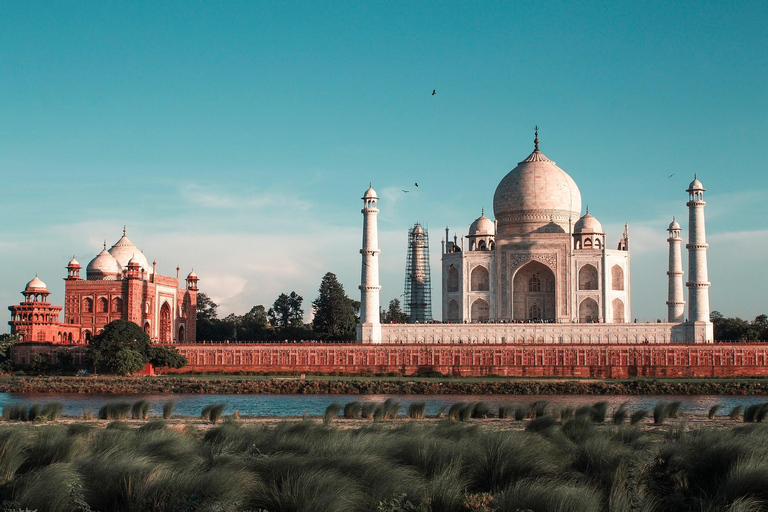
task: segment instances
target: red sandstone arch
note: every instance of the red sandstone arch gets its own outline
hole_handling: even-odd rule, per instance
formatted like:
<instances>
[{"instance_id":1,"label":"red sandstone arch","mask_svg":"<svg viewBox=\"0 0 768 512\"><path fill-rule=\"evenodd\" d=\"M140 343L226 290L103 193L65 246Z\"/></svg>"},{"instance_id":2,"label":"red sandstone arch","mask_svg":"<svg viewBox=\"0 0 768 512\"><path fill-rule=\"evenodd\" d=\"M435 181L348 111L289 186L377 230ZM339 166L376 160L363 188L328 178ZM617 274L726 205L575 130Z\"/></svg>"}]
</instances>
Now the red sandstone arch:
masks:
<instances>
[{"instance_id":1,"label":"red sandstone arch","mask_svg":"<svg viewBox=\"0 0 768 512\"><path fill-rule=\"evenodd\" d=\"M185 338L185 332L183 324L182 326L179 326L178 336L177 341L180 342L186 341Z\"/></svg>"},{"instance_id":2,"label":"red sandstone arch","mask_svg":"<svg viewBox=\"0 0 768 512\"><path fill-rule=\"evenodd\" d=\"M168 302L164 302L160 310L160 324L159 341L165 343L170 343L172 340L171 312L171 308Z\"/></svg>"}]
</instances>

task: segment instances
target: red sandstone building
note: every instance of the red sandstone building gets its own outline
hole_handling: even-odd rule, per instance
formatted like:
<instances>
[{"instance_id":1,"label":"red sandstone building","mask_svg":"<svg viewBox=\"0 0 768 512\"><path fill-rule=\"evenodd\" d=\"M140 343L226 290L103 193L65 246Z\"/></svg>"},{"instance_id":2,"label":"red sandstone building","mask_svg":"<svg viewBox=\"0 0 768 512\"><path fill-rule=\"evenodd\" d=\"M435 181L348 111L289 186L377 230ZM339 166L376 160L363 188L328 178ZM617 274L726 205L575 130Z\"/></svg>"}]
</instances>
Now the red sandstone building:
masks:
<instances>
[{"instance_id":1,"label":"red sandstone building","mask_svg":"<svg viewBox=\"0 0 768 512\"><path fill-rule=\"evenodd\" d=\"M196 336L197 277L193 270L186 278L186 289L179 286L178 267L176 278L158 275L155 261L150 267L143 253L128 239L124 230L121 238L108 251L105 247L87 266L85 280L80 274L83 267L73 258L67 266L64 308L52 305L47 299L50 294L45 284L36 276L23 290L24 302L9 307L11 314L11 334L20 334L24 342L67 344L87 343L109 323L120 318L141 325L153 341L163 343L181 343L194 341ZM59 316L64 309L63 322Z\"/></svg>"}]
</instances>

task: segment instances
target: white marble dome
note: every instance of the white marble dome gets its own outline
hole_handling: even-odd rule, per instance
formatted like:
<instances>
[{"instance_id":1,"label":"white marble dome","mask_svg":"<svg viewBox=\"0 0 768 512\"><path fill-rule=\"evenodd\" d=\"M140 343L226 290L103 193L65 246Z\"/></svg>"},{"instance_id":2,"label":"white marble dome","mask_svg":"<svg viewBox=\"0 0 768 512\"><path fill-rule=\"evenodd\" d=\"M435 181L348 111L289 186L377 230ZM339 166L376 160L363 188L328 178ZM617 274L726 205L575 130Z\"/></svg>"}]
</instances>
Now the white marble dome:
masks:
<instances>
[{"instance_id":1,"label":"white marble dome","mask_svg":"<svg viewBox=\"0 0 768 512\"><path fill-rule=\"evenodd\" d=\"M673 219L672 223L670 223L668 230L680 230L681 228L680 224L675 220L677 219Z\"/></svg>"},{"instance_id":2,"label":"white marble dome","mask_svg":"<svg viewBox=\"0 0 768 512\"><path fill-rule=\"evenodd\" d=\"M87 265L86 271L88 280L118 280L122 270L121 266L118 262L105 248Z\"/></svg>"},{"instance_id":3,"label":"white marble dome","mask_svg":"<svg viewBox=\"0 0 768 512\"><path fill-rule=\"evenodd\" d=\"M581 197L579 189L574 180L538 149L538 139L536 139L536 149L503 178L496 189L494 197L494 214L500 227L510 224L523 223L539 223L543 225L552 222L559 224L565 228L569 227L569 222L579 218L581 210Z\"/></svg>"},{"instance_id":4,"label":"white marble dome","mask_svg":"<svg viewBox=\"0 0 768 512\"><path fill-rule=\"evenodd\" d=\"M574 226L574 233L579 234L604 234L603 229L601 224L595 217L588 213L587 213L578 220Z\"/></svg>"},{"instance_id":5,"label":"white marble dome","mask_svg":"<svg viewBox=\"0 0 768 512\"><path fill-rule=\"evenodd\" d=\"M47 291L47 287L45 283L36 276L32 280L28 282L25 288L25 291L32 292L36 292Z\"/></svg>"},{"instance_id":6,"label":"white marble dome","mask_svg":"<svg viewBox=\"0 0 768 512\"><path fill-rule=\"evenodd\" d=\"M471 236L476 235L488 235L493 236L495 233L495 225L493 221L487 217L483 214L478 218L470 225L468 234Z\"/></svg>"},{"instance_id":7,"label":"white marble dome","mask_svg":"<svg viewBox=\"0 0 768 512\"><path fill-rule=\"evenodd\" d=\"M148 263L146 258L142 252L132 243L125 234L107 251L117 260L121 268L127 268L128 264L131 259L135 259L149 276L152 272L152 268Z\"/></svg>"},{"instance_id":8,"label":"white marble dome","mask_svg":"<svg viewBox=\"0 0 768 512\"><path fill-rule=\"evenodd\" d=\"M362 199L378 199L378 198L376 191L371 187L373 186L369 186Z\"/></svg>"}]
</instances>

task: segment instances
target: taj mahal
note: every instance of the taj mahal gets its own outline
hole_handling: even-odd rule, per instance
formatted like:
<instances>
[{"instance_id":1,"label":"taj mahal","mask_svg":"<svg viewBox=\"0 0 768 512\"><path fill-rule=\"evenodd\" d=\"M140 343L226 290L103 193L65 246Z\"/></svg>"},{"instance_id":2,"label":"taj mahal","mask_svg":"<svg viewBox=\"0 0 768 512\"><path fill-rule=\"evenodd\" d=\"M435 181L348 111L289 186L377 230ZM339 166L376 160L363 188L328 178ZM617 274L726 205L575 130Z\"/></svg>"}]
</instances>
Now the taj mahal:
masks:
<instances>
[{"instance_id":1,"label":"taj mahal","mask_svg":"<svg viewBox=\"0 0 768 512\"><path fill-rule=\"evenodd\" d=\"M573 178L540 151L537 128L532 152L504 177L497 187L493 199L494 221L483 213L470 226L467 235L450 239L448 228L442 244L442 323L381 325L379 321L379 296L377 215L379 198L371 186L364 194L361 296L361 323L358 327L358 342L369 343L713 343L713 329L710 321L703 194L706 190L695 176L687 191L689 216L688 265L688 314L686 319L683 278L681 226L673 220L666 231L669 250L667 322L641 323L632 322L631 283L631 243L627 224L620 238L610 241L597 218L587 211L582 215L582 195Z\"/></svg>"}]
</instances>

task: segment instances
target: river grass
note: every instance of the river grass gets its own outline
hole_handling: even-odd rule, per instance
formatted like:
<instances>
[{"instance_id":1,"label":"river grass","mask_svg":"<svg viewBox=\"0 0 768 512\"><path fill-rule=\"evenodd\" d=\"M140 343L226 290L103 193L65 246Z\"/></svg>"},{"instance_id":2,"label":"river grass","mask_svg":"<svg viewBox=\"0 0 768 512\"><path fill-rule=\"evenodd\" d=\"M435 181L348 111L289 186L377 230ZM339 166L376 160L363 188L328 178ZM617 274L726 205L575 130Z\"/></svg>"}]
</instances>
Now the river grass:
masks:
<instances>
[{"instance_id":1,"label":"river grass","mask_svg":"<svg viewBox=\"0 0 768 512\"><path fill-rule=\"evenodd\" d=\"M402 408L400 415L383 412L365 420L359 408L336 405L323 417L268 422L185 418L114 421L100 420L0 421L0 496L4 510L74 511L165 511L342 512L363 511L394 512L533 511L537 512L638 511L674 512L755 511L768 509L768 425L731 420L721 415L718 420L665 417L658 425L650 417L633 426L625 416L610 413L602 401L570 412L543 402L527 409L524 420L504 418L481 403L465 403L456 408L455 421L444 418L417 419L424 412ZM666 402L667 414L674 410L673 403Z\"/></svg>"},{"instance_id":2,"label":"river grass","mask_svg":"<svg viewBox=\"0 0 768 512\"><path fill-rule=\"evenodd\" d=\"M204 394L403 394L436 395L454 394L483 395L493 394L504 395L526 394L532 395L768 395L768 379L643 379L613 380L540 378L536 379L516 378L390 377L309 376L219 375L196 375L174 376L167 375L151 377L124 377L104 376L70 377L0 376L0 392L27 393L106 393L131 394L197 393Z\"/></svg>"}]
</instances>

